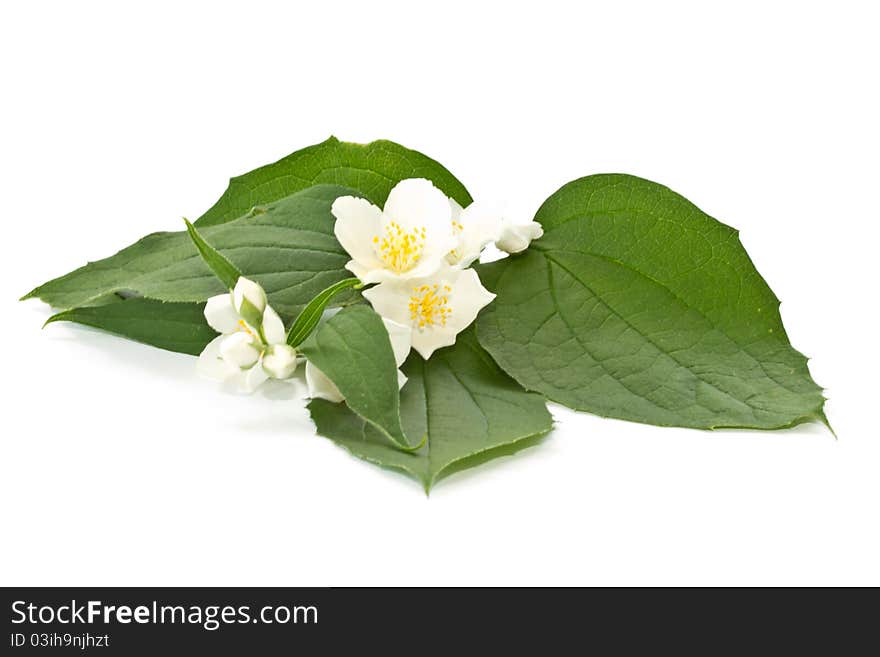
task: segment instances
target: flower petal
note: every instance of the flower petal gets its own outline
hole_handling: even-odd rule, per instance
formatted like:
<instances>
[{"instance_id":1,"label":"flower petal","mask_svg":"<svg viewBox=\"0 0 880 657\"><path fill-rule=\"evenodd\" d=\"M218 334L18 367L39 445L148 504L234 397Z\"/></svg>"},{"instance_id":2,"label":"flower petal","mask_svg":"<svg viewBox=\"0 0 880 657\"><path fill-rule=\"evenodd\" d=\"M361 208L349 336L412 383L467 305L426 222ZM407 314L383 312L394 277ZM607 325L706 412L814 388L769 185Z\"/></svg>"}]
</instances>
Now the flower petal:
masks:
<instances>
[{"instance_id":1,"label":"flower petal","mask_svg":"<svg viewBox=\"0 0 880 657\"><path fill-rule=\"evenodd\" d=\"M381 260L376 256L373 239L378 237L382 230L382 211L365 199L349 196L343 196L336 199L332 204L331 211L336 219L334 226L334 233L338 241L355 262L364 270L370 270L383 267ZM359 274L349 267L359 278Z\"/></svg>"},{"instance_id":2,"label":"flower petal","mask_svg":"<svg viewBox=\"0 0 880 657\"><path fill-rule=\"evenodd\" d=\"M344 402L344 398L333 382L319 369L310 362L306 362L305 375L309 397L314 398L320 398L335 403Z\"/></svg>"},{"instance_id":3,"label":"flower petal","mask_svg":"<svg viewBox=\"0 0 880 657\"><path fill-rule=\"evenodd\" d=\"M200 355L197 362L197 369L198 373L206 378L216 381L224 381L236 373L239 370L225 361L220 357L220 346L226 336L220 335L208 343Z\"/></svg>"},{"instance_id":4,"label":"flower petal","mask_svg":"<svg viewBox=\"0 0 880 657\"><path fill-rule=\"evenodd\" d=\"M403 180L396 185L390 192L384 207L383 213L386 220L395 221L406 230L411 228L447 224L451 224L451 210L448 198L427 179L412 178Z\"/></svg>"},{"instance_id":5,"label":"flower petal","mask_svg":"<svg viewBox=\"0 0 880 657\"><path fill-rule=\"evenodd\" d=\"M238 381L238 386L240 391L249 394L256 390L259 386L269 378L269 374L265 371L260 361L248 369L243 371Z\"/></svg>"},{"instance_id":6,"label":"flower petal","mask_svg":"<svg viewBox=\"0 0 880 657\"><path fill-rule=\"evenodd\" d=\"M460 228L456 247L452 254L451 262L461 268L467 267L478 259L483 249L486 245L499 239L501 233L502 223L501 214L489 204L475 202L463 210L458 221Z\"/></svg>"},{"instance_id":7,"label":"flower petal","mask_svg":"<svg viewBox=\"0 0 880 657\"><path fill-rule=\"evenodd\" d=\"M398 224L404 233L419 232L424 231L423 245L416 265L412 266L409 270L396 274L397 278L406 279L428 275L437 270L455 243L452 222L453 209L448 198L427 179L406 179L397 184L391 191L385 205L383 222L383 232L389 230L388 225L392 221Z\"/></svg>"},{"instance_id":8,"label":"flower petal","mask_svg":"<svg viewBox=\"0 0 880 657\"><path fill-rule=\"evenodd\" d=\"M409 282L395 281L391 282L385 282L363 291L362 295L369 301L375 311L382 317L403 325L411 326L412 324L408 307L410 292L412 286Z\"/></svg>"},{"instance_id":9,"label":"flower petal","mask_svg":"<svg viewBox=\"0 0 880 657\"><path fill-rule=\"evenodd\" d=\"M207 301L204 312L205 317L209 326L220 333L225 334L233 333L238 330L240 317L233 306L232 295L229 293L226 293L210 297Z\"/></svg>"},{"instance_id":10,"label":"flower petal","mask_svg":"<svg viewBox=\"0 0 880 657\"><path fill-rule=\"evenodd\" d=\"M383 317L382 320L388 332L396 364L399 368L406 359L411 349L411 337L412 331L411 327Z\"/></svg>"},{"instance_id":11,"label":"flower petal","mask_svg":"<svg viewBox=\"0 0 880 657\"><path fill-rule=\"evenodd\" d=\"M463 210L462 206L453 198L449 197L448 200L450 205L451 211L451 220L454 222L459 221Z\"/></svg>"},{"instance_id":12,"label":"flower petal","mask_svg":"<svg viewBox=\"0 0 880 657\"><path fill-rule=\"evenodd\" d=\"M412 344L414 349L416 349L425 360L429 359L433 353L437 349L455 344L457 335L457 331L448 326L446 327L434 327L429 329L419 330L414 330L412 336Z\"/></svg>"},{"instance_id":13,"label":"flower petal","mask_svg":"<svg viewBox=\"0 0 880 657\"><path fill-rule=\"evenodd\" d=\"M411 280L415 278L422 278L432 276L447 265L445 258L454 243L452 240L448 240L443 248L432 249L434 253L429 253L427 257L423 257L418 264L409 271L398 277L398 280ZM427 247L425 253L427 253Z\"/></svg>"},{"instance_id":14,"label":"flower petal","mask_svg":"<svg viewBox=\"0 0 880 657\"><path fill-rule=\"evenodd\" d=\"M362 281L360 282L367 284L367 283L378 282L376 281L368 281L366 279L370 271L378 271L375 269L371 270L371 269L361 264L354 260L351 260L346 263L345 268L349 270L356 277Z\"/></svg>"},{"instance_id":15,"label":"flower petal","mask_svg":"<svg viewBox=\"0 0 880 657\"><path fill-rule=\"evenodd\" d=\"M262 327L263 333L266 343L270 345L286 343L286 333L284 325L277 313L270 306L266 306L263 315Z\"/></svg>"},{"instance_id":16,"label":"flower petal","mask_svg":"<svg viewBox=\"0 0 880 657\"><path fill-rule=\"evenodd\" d=\"M477 272L473 269L466 269L457 273L455 277L450 277L449 282L452 287L452 292L450 296L450 304L453 310L447 321L447 328L451 328L456 334L471 324L476 318L480 310L491 302L496 295L488 291L481 283Z\"/></svg>"},{"instance_id":17,"label":"flower petal","mask_svg":"<svg viewBox=\"0 0 880 657\"><path fill-rule=\"evenodd\" d=\"M248 333L243 331L224 336L219 346L220 357L229 364L242 369L246 369L251 367L259 361L260 353L255 338Z\"/></svg>"},{"instance_id":18,"label":"flower petal","mask_svg":"<svg viewBox=\"0 0 880 657\"><path fill-rule=\"evenodd\" d=\"M355 274L364 284L381 283L396 283L405 282L417 278L423 278L432 275L443 266L445 260L434 253L430 259L422 258L416 266L407 271L399 273L389 269L374 269L367 271L362 274ZM350 270L354 272L351 267L346 267Z\"/></svg>"}]
</instances>

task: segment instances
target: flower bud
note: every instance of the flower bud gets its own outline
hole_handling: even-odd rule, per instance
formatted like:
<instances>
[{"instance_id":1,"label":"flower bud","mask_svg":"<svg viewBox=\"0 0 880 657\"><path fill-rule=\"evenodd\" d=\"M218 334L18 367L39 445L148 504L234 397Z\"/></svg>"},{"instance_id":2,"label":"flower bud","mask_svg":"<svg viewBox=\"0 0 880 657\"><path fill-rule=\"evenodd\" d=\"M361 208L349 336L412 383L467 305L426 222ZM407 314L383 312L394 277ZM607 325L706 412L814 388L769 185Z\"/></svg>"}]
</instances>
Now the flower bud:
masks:
<instances>
[{"instance_id":1,"label":"flower bud","mask_svg":"<svg viewBox=\"0 0 880 657\"><path fill-rule=\"evenodd\" d=\"M540 237L543 235L543 229L539 223L532 221L525 223L513 223L505 220L502 229L500 239L495 243L498 248L510 254L518 253L525 250L529 245L531 241Z\"/></svg>"},{"instance_id":2,"label":"flower bud","mask_svg":"<svg viewBox=\"0 0 880 657\"><path fill-rule=\"evenodd\" d=\"M237 282L232 292L233 302L236 312L250 323L258 326L260 322L267 303L266 294L260 285L244 277L240 277Z\"/></svg>"},{"instance_id":3,"label":"flower bud","mask_svg":"<svg viewBox=\"0 0 880 657\"><path fill-rule=\"evenodd\" d=\"M297 363L295 349L285 344L274 344L269 346L263 356L262 365L267 374L273 378L278 379L286 379L291 377L296 368Z\"/></svg>"}]
</instances>

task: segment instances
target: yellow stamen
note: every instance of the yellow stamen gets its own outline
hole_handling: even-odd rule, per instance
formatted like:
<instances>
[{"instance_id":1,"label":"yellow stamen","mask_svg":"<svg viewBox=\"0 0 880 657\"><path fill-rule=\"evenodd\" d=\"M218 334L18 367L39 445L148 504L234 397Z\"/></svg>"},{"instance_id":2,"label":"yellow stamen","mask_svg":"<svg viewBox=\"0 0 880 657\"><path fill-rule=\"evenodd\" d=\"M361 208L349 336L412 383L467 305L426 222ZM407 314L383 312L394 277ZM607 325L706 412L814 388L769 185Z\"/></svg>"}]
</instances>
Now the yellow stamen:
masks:
<instances>
[{"instance_id":1,"label":"yellow stamen","mask_svg":"<svg viewBox=\"0 0 880 657\"><path fill-rule=\"evenodd\" d=\"M413 268L419 260L425 245L426 231L424 227L414 228L407 232L396 222L392 221L385 226L385 235L380 239L378 235L373 238L373 243L379 246L379 256L387 267L398 273L403 273Z\"/></svg>"},{"instance_id":2,"label":"yellow stamen","mask_svg":"<svg viewBox=\"0 0 880 657\"><path fill-rule=\"evenodd\" d=\"M452 290L450 286L444 285L443 290L447 294L438 294L440 286L436 285L424 285L417 287L413 287L413 293L410 298L409 307L411 319L420 329L437 326L445 326L448 318L452 313L452 309L449 305L449 294Z\"/></svg>"}]
</instances>

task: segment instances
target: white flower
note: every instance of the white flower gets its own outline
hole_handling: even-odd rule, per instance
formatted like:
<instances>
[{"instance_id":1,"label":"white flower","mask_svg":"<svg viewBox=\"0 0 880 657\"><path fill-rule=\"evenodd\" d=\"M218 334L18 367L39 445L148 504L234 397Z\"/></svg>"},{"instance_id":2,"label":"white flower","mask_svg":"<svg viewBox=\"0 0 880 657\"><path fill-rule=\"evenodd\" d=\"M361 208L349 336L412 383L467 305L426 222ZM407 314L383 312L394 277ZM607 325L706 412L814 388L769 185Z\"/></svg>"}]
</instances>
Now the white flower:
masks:
<instances>
[{"instance_id":1,"label":"white flower","mask_svg":"<svg viewBox=\"0 0 880 657\"><path fill-rule=\"evenodd\" d=\"M497 240L496 245L501 250L511 254L519 253L527 248L532 240L540 238L543 234L543 228L538 222L532 221L525 222L509 220L505 218L502 225L500 238Z\"/></svg>"},{"instance_id":2,"label":"white flower","mask_svg":"<svg viewBox=\"0 0 880 657\"><path fill-rule=\"evenodd\" d=\"M310 398L321 398L336 403L344 401L344 397L333 382L318 368L311 363L307 361L305 372L306 381ZM396 364L399 369L407 357L411 348L411 331L409 327L387 319L383 318L383 322L388 332ZM408 378L398 369L398 385L401 389Z\"/></svg>"},{"instance_id":3,"label":"white flower","mask_svg":"<svg viewBox=\"0 0 880 657\"><path fill-rule=\"evenodd\" d=\"M364 199L348 196L339 197L334 201L331 210L336 219L334 230L336 238L352 258L345 266L365 284L383 282L428 276L440 267L445 257L455 246L451 220L452 211L448 198L429 181L424 179L408 179L400 182L392 189L382 211Z\"/></svg>"},{"instance_id":4,"label":"white flower","mask_svg":"<svg viewBox=\"0 0 880 657\"><path fill-rule=\"evenodd\" d=\"M222 381L233 380L243 392L251 392L268 378L285 379L291 376L296 367L296 351L286 344L286 332L282 321L275 311L266 303L264 290L257 284L241 276L232 292L208 298L204 313L208 324L221 334L207 345L199 357L198 366L200 373L209 378Z\"/></svg>"},{"instance_id":5,"label":"white flower","mask_svg":"<svg viewBox=\"0 0 880 657\"><path fill-rule=\"evenodd\" d=\"M382 317L407 326L412 332L412 346L427 360L437 348L454 344L458 333L472 323L481 309L496 297L483 287L475 270L471 269L460 270L447 266L430 277L402 282L382 283L362 293Z\"/></svg>"},{"instance_id":6,"label":"white flower","mask_svg":"<svg viewBox=\"0 0 880 657\"><path fill-rule=\"evenodd\" d=\"M484 247L500 238L502 222L500 214L488 205L476 202L464 209L451 197L449 201L452 208L452 219L453 231L456 241L455 247L447 256L447 261L452 265L459 268L466 268L478 259Z\"/></svg>"}]
</instances>

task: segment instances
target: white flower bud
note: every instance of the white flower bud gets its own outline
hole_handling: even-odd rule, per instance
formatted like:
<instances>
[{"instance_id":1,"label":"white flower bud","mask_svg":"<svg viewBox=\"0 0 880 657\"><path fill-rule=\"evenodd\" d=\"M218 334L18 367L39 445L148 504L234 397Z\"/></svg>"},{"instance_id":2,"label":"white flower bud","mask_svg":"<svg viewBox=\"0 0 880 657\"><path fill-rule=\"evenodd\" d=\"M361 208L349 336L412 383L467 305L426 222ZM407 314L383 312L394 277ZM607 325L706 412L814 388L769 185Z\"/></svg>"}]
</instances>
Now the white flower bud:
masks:
<instances>
[{"instance_id":1,"label":"white flower bud","mask_svg":"<svg viewBox=\"0 0 880 657\"><path fill-rule=\"evenodd\" d=\"M254 308L261 317L266 307L267 299L265 292L260 285L242 276L238 280L232 292L233 298L233 304L236 312L250 321L247 315L247 308L245 304L248 303Z\"/></svg>"},{"instance_id":2,"label":"white flower bud","mask_svg":"<svg viewBox=\"0 0 880 657\"><path fill-rule=\"evenodd\" d=\"M518 253L525 250L529 245L532 240L539 238L543 235L543 229L539 223L532 221L525 223L515 223L505 220L503 224L500 239L495 243L498 248L510 254Z\"/></svg>"},{"instance_id":3,"label":"white flower bud","mask_svg":"<svg viewBox=\"0 0 880 657\"><path fill-rule=\"evenodd\" d=\"M275 344L268 347L263 357L262 364L263 368L270 377L277 379L286 379L291 377L295 370L297 365L295 349L285 344Z\"/></svg>"}]
</instances>

